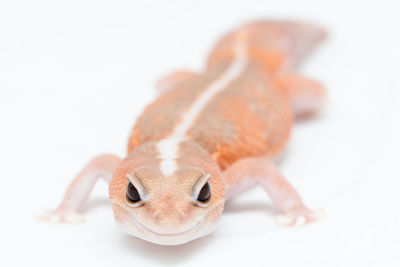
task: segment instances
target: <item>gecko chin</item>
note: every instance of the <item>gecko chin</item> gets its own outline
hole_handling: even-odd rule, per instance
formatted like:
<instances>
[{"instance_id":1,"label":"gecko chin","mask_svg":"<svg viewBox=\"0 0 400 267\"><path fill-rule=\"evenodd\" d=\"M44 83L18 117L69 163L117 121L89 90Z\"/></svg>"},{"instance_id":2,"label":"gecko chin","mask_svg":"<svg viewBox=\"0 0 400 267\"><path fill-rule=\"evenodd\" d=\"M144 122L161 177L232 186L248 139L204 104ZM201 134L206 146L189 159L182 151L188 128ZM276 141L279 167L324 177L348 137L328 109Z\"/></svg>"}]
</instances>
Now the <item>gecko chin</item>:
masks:
<instances>
[{"instance_id":1,"label":"gecko chin","mask_svg":"<svg viewBox=\"0 0 400 267\"><path fill-rule=\"evenodd\" d=\"M117 224L122 231L128 234L139 238L149 242L161 245L180 245L189 242L193 240L204 236L210 233L214 230L216 226L216 222L212 223L211 221L207 223L204 217L199 220L193 224L193 226L187 228L180 231L168 231L161 229L156 229L150 228L133 215L131 215L129 220L123 222L121 221L117 222Z\"/></svg>"},{"instance_id":2,"label":"gecko chin","mask_svg":"<svg viewBox=\"0 0 400 267\"><path fill-rule=\"evenodd\" d=\"M209 234L214 231L216 227L224 206L224 201L221 201L205 212L202 215L194 217L188 221L176 221L172 224L166 223L157 224L152 220L149 221L146 216L142 216L126 207L117 203L113 203L112 207L114 212L118 228L128 234L149 242L161 245L180 245L202 237Z\"/></svg>"}]
</instances>

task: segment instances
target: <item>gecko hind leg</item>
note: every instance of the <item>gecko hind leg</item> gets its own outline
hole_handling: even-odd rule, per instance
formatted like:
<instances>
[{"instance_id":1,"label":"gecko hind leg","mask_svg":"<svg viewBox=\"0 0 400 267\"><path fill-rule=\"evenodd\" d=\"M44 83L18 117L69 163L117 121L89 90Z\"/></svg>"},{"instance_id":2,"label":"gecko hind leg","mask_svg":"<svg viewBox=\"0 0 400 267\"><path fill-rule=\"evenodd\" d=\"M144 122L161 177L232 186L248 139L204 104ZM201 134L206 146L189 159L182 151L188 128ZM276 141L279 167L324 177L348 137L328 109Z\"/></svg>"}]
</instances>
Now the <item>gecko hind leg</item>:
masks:
<instances>
[{"instance_id":1,"label":"gecko hind leg","mask_svg":"<svg viewBox=\"0 0 400 267\"><path fill-rule=\"evenodd\" d=\"M163 77L156 82L156 88L159 93L162 94L174 88L182 82L196 77L200 75L196 73L191 71L181 70L182 71L177 71L169 74Z\"/></svg>"},{"instance_id":2,"label":"gecko hind leg","mask_svg":"<svg viewBox=\"0 0 400 267\"><path fill-rule=\"evenodd\" d=\"M85 203L92 189L99 178L103 178L108 182L109 182L115 169L119 166L121 159L117 156L110 154L103 154L105 155L100 155L92 159L74 179L69 186L65 193L64 198L57 208L54 210L46 212L38 217L40 219L49 221L53 223L59 223L63 222L72 223L79 223L83 221L83 216L79 212L79 211Z\"/></svg>"},{"instance_id":3,"label":"gecko hind leg","mask_svg":"<svg viewBox=\"0 0 400 267\"><path fill-rule=\"evenodd\" d=\"M301 225L317 220L323 215L321 210L313 211L304 205L300 196L289 182L285 179L271 160L267 158L247 158L238 161L230 167L224 172L224 176L227 186L227 198L232 197L256 185L261 185L269 195L273 202L282 213L277 218L277 223L284 226Z\"/></svg>"},{"instance_id":4,"label":"gecko hind leg","mask_svg":"<svg viewBox=\"0 0 400 267\"><path fill-rule=\"evenodd\" d=\"M296 120L303 120L308 118L316 114L320 111L323 106L325 102L326 91L322 84L318 82L294 73L288 73L286 74L280 75L278 79L280 83L284 88L288 94L290 105L293 113Z\"/></svg>"}]
</instances>

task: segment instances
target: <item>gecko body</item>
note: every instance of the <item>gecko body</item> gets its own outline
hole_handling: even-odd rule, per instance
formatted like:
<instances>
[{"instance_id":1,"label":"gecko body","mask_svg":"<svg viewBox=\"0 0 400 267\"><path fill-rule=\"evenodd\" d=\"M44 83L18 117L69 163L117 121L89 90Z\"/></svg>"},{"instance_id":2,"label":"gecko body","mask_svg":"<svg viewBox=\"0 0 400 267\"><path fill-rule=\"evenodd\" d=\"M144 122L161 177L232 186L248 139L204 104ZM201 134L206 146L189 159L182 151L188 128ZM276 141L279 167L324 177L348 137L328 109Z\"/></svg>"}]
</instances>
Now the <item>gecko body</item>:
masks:
<instances>
[{"instance_id":1,"label":"gecko body","mask_svg":"<svg viewBox=\"0 0 400 267\"><path fill-rule=\"evenodd\" d=\"M166 245L178 245L203 236L213 231L222 212L225 200L257 185L262 186L282 213L281 223L289 225L314 221L319 215L305 206L298 194L280 173L275 165L274 160L282 151L287 143L293 122L298 119L308 117L318 110L325 94L322 84L303 77L293 72L294 68L325 36L324 30L306 23L259 21L245 25L223 37L217 44L208 59L206 70L202 73L182 71L169 75L158 82L160 96L144 110L135 123L128 144L127 156L123 159L113 155L101 155L93 159L74 180L67 191L63 201L55 211L46 214L45 218L55 222L64 221L80 221L78 211L86 199L95 181L100 177L105 177L109 182L109 195L117 225L125 232L151 242Z\"/></svg>"}]
</instances>

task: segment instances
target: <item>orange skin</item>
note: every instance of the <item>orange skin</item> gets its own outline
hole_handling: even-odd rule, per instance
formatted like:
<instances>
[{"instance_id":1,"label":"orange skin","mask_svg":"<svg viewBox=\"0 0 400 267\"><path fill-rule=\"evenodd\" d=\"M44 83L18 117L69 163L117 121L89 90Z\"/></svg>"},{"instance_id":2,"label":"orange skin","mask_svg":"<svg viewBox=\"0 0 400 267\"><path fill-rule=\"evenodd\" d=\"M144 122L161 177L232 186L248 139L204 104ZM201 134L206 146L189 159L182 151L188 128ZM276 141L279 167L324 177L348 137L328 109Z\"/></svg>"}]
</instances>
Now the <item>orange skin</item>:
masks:
<instances>
[{"instance_id":1,"label":"orange skin","mask_svg":"<svg viewBox=\"0 0 400 267\"><path fill-rule=\"evenodd\" d=\"M55 211L47 213L44 218L54 222L80 221L79 209L87 198L96 179L101 176L110 181L110 198L117 223L125 232L154 243L169 245L181 244L208 234L213 230L222 211L225 200L256 185L262 186L282 213L278 221L285 225L303 224L317 219L320 215L307 208L296 191L279 172L273 161L281 153L288 141L294 120L307 118L318 111L326 92L321 84L294 73L293 69L325 36L324 31L315 26L303 23L262 21L248 24L225 36L219 41L209 57L206 70L202 73L179 71L160 80L156 85L161 93L160 97L147 107L137 121L130 136L126 158L122 160L117 156L103 155L96 158L77 176L67 191L63 201ZM129 202L126 194L130 183L137 191L141 199L136 203ZM205 201L201 201L200 193L209 184L210 197Z\"/></svg>"}]
</instances>

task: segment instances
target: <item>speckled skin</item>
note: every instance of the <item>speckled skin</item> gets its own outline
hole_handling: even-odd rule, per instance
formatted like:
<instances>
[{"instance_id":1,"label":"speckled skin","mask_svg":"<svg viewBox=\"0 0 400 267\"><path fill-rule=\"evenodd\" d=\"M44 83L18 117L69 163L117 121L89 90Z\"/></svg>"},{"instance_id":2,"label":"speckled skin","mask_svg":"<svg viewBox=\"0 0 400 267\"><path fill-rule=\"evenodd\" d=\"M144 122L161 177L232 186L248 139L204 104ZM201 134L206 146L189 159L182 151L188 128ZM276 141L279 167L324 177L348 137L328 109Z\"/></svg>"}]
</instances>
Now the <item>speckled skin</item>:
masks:
<instances>
[{"instance_id":1,"label":"speckled skin","mask_svg":"<svg viewBox=\"0 0 400 267\"><path fill-rule=\"evenodd\" d=\"M187 134L188 138L198 144L209 152L220 167L223 170L241 158L261 156L275 157L282 149L288 140L293 119L286 92L263 67L263 65L255 61L250 61L247 65L245 71L210 101L195 121ZM139 118L134 128L130 139L128 153L137 146L150 141L157 141L168 136L180 121L178 115L184 113L196 99L197 95L214 79L218 78L230 63L229 59L207 70L204 74L187 80L159 97L154 103L149 106Z\"/></svg>"},{"instance_id":2,"label":"speckled skin","mask_svg":"<svg viewBox=\"0 0 400 267\"><path fill-rule=\"evenodd\" d=\"M205 88L218 78L221 73L228 67L229 63L227 62L200 76L190 77L177 84L177 86L170 86L172 88L163 94L145 109L141 116L138 118L132 131L128 146L128 153L138 146L147 142L154 141L158 141L164 138L170 134L175 126L180 122L182 114L183 114L187 111L198 96Z\"/></svg>"}]
</instances>

